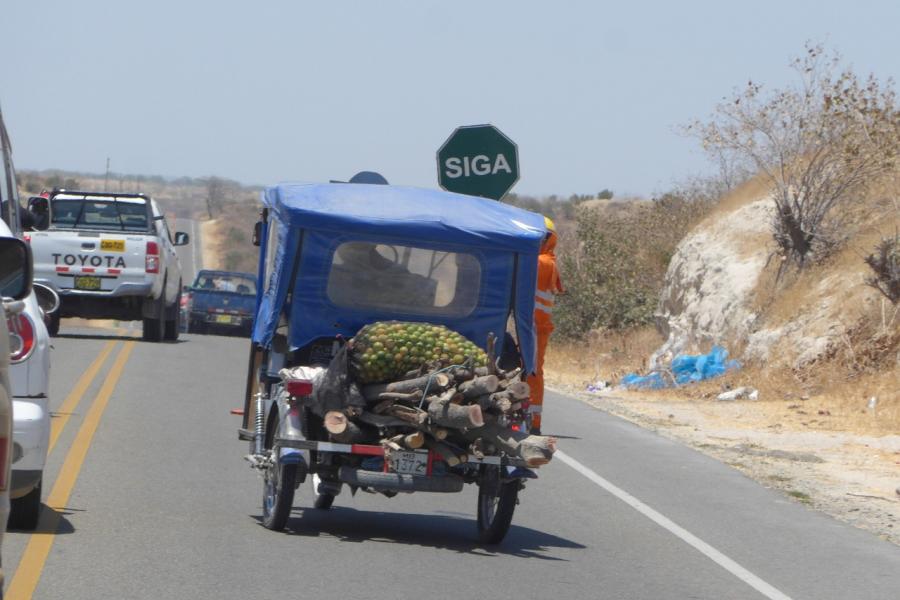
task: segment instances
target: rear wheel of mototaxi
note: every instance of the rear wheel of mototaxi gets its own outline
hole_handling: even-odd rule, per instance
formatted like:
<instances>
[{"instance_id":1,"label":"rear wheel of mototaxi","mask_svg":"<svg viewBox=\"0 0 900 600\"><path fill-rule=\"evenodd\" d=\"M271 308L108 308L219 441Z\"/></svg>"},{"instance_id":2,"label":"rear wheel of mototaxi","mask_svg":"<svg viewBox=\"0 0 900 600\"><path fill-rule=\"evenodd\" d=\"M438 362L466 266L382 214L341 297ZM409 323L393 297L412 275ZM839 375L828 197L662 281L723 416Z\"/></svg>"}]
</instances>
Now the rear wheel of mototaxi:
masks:
<instances>
[{"instance_id":1,"label":"rear wheel of mototaxi","mask_svg":"<svg viewBox=\"0 0 900 600\"><path fill-rule=\"evenodd\" d=\"M269 424L267 428L265 449L271 456L270 464L263 473L263 525L267 528L274 531L284 530L291 513L297 481L298 465L290 463L281 463L273 447L278 421L277 417L268 420Z\"/></svg>"},{"instance_id":2,"label":"rear wheel of mototaxi","mask_svg":"<svg viewBox=\"0 0 900 600\"><path fill-rule=\"evenodd\" d=\"M487 544L498 544L503 540L509 530L518 499L518 492L522 483L517 479L504 481L501 476L501 467L493 465L482 465L481 475L478 481L478 495L477 522L480 542Z\"/></svg>"}]
</instances>

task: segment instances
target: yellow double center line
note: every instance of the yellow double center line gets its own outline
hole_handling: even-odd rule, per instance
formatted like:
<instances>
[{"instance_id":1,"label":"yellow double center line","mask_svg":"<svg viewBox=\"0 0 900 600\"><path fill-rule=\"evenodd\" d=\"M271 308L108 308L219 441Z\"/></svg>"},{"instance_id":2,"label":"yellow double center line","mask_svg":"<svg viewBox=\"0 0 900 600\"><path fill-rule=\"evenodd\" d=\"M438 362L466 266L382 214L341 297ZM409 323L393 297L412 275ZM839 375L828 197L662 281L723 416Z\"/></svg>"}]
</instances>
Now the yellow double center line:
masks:
<instances>
[{"instance_id":1,"label":"yellow double center line","mask_svg":"<svg viewBox=\"0 0 900 600\"><path fill-rule=\"evenodd\" d=\"M100 390L84 419L46 502L48 509L42 512L37 531L32 534L6 594L7 600L26 600L31 598L38 584L44 564L50 552L60 520L60 511L64 510L74 487L94 435L111 396L120 378L135 343L127 340L117 356ZM51 429L50 450L54 446L71 413L75 408L117 343L112 341L106 344L99 355L80 379L60 408L62 415L58 424L54 423Z\"/></svg>"}]
</instances>

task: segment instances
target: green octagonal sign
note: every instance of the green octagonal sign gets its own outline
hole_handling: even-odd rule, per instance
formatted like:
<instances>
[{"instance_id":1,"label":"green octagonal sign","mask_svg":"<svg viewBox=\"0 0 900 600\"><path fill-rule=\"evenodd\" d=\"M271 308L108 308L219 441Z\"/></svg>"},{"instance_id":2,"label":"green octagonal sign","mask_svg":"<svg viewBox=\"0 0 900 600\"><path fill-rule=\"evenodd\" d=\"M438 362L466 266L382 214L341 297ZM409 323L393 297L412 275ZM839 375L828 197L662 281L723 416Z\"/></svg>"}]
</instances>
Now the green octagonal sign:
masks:
<instances>
[{"instance_id":1,"label":"green octagonal sign","mask_svg":"<svg viewBox=\"0 0 900 600\"><path fill-rule=\"evenodd\" d=\"M458 127L437 152L438 172L438 180L440 187L448 191L489 198L499 200L509 191L519 178L518 152L516 144L491 124Z\"/></svg>"}]
</instances>

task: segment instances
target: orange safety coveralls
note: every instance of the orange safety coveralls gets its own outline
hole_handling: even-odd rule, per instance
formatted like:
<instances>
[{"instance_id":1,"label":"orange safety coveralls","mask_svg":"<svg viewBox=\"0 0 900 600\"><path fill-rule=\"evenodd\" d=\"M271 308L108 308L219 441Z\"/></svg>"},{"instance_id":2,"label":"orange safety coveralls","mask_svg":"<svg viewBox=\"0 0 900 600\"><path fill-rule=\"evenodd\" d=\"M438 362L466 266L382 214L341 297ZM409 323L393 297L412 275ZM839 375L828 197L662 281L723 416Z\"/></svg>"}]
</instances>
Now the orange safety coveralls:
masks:
<instances>
[{"instance_id":1,"label":"orange safety coveralls","mask_svg":"<svg viewBox=\"0 0 900 600\"><path fill-rule=\"evenodd\" d=\"M537 286L535 301L535 311L534 316L537 344L537 360L534 374L527 377L526 381L530 387L530 400L531 426L532 430L540 430L544 390L543 367L545 352L550 336L554 328L552 321L552 312L554 304L554 294L564 293L554 251L557 241L557 234L550 230L541 249L538 261Z\"/></svg>"}]
</instances>

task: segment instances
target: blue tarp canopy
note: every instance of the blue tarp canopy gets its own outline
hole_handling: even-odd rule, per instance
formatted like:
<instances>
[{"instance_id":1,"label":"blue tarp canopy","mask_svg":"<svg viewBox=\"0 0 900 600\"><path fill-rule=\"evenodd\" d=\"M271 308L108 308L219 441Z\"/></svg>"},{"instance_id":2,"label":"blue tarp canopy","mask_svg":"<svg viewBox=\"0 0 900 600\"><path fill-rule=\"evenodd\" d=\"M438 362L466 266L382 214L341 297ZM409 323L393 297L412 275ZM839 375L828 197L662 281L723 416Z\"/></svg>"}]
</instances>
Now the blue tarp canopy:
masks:
<instances>
[{"instance_id":1,"label":"blue tarp canopy","mask_svg":"<svg viewBox=\"0 0 900 600\"><path fill-rule=\"evenodd\" d=\"M386 319L425 321L445 324L483 347L488 331L502 336L510 310L514 310L522 355L529 371L534 367L535 341L533 318L538 252L546 232L543 216L491 200L441 191L388 185L288 183L266 188L262 198L271 215L263 234L263 249L271 239L276 248L261 253L258 306L253 341L267 347L283 313L290 313L289 344L296 349L322 337L351 336L368 322ZM478 258L481 272L480 292L475 309L463 317L437 317L340 307L331 302L325 288L335 250L344 242L358 240L402 244L449 252L464 252ZM289 311L284 305L290 293ZM268 282L262 278L270 271ZM266 265L267 254L272 265Z\"/></svg>"}]
</instances>

